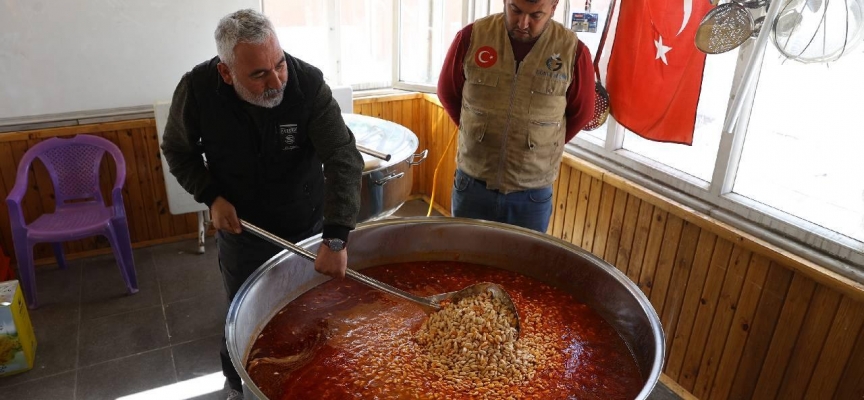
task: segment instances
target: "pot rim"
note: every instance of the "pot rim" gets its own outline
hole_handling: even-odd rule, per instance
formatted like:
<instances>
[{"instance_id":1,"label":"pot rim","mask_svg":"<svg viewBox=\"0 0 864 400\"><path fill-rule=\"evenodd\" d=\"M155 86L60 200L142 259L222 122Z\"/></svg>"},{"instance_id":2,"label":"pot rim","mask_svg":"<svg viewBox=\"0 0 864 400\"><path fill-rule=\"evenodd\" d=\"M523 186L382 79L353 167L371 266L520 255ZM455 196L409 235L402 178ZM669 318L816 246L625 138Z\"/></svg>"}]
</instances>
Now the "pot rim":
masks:
<instances>
[{"instance_id":1,"label":"pot rim","mask_svg":"<svg viewBox=\"0 0 864 400\"><path fill-rule=\"evenodd\" d=\"M566 250L577 253L599 265L635 298L650 323L651 332L656 350L652 361L649 375L644 378L646 382L637 396L637 400L647 399L659 380L665 356L665 336L659 316L644 293L622 272L604 260L582 248L553 236L517 226L496 222L464 218L448 217L408 217L406 218L375 220L359 224L355 230L359 231L384 226L410 224L422 224L439 225L448 224L491 227L529 237ZM264 263L246 280L235 296L229 308L224 332L232 364L240 376L245 388L260 399L268 399L256 385L248 385L247 382L253 382L245 369L246 354L240 355L233 329L239 313L239 308L251 288L267 271L280 265L282 261L291 257L301 257L286 250L283 250ZM314 252L322 240L319 233L296 244L301 247Z\"/></svg>"}]
</instances>

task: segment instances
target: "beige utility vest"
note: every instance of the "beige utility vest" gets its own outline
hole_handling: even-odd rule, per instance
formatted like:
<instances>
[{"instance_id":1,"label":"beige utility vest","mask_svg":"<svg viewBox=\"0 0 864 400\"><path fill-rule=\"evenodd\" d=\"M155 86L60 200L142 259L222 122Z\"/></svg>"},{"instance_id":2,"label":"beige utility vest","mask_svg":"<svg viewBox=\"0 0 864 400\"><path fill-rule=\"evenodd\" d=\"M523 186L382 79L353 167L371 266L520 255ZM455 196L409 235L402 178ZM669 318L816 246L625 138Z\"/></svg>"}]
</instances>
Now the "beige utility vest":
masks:
<instances>
[{"instance_id":1,"label":"beige utility vest","mask_svg":"<svg viewBox=\"0 0 864 400\"><path fill-rule=\"evenodd\" d=\"M463 69L466 79L463 89L457 166L470 176L485 181L487 188L505 193L548 186L556 180L563 154L566 122L564 114L567 103L566 92L571 82L577 44L577 36L558 22L551 21L517 69L513 52L502 14L496 14L476 21L473 26L469 49L465 56Z\"/></svg>"}]
</instances>

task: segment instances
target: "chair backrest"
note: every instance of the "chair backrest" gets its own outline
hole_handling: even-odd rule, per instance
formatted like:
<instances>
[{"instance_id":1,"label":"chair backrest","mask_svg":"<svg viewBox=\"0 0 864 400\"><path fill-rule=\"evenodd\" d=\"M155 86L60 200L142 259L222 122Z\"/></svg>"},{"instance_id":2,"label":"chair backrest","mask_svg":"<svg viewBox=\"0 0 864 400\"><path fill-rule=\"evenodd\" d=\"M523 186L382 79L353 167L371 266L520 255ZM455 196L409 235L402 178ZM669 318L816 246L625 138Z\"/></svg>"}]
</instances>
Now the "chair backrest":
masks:
<instances>
[{"instance_id":1,"label":"chair backrest","mask_svg":"<svg viewBox=\"0 0 864 400\"><path fill-rule=\"evenodd\" d=\"M32 147L26 152L20 163L16 179L22 182L26 181L28 171L33 160L37 158L44 164L50 176L54 186L56 208L62 208L72 201L89 199L105 204L100 187L99 171L102 158L106 152L113 157L116 167L116 176L114 187L122 187L126 174L125 161L118 147L106 139L97 136L80 134L70 138L62 138L56 137L43 141Z\"/></svg>"}]
</instances>

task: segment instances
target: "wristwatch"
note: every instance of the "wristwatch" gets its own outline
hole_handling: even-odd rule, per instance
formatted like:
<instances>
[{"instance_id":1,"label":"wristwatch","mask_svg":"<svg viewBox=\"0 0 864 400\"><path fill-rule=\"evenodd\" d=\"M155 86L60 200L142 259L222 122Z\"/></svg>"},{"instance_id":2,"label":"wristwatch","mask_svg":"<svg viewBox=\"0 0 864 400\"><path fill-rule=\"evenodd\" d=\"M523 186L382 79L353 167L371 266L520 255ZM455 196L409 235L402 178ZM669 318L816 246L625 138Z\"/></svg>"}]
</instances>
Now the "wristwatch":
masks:
<instances>
[{"instance_id":1,"label":"wristwatch","mask_svg":"<svg viewBox=\"0 0 864 400\"><path fill-rule=\"evenodd\" d=\"M347 243L341 239L335 238L323 238L322 240L323 244L327 246L330 250L335 251L340 251L346 248Z\"/></svg>"}]
</instances>

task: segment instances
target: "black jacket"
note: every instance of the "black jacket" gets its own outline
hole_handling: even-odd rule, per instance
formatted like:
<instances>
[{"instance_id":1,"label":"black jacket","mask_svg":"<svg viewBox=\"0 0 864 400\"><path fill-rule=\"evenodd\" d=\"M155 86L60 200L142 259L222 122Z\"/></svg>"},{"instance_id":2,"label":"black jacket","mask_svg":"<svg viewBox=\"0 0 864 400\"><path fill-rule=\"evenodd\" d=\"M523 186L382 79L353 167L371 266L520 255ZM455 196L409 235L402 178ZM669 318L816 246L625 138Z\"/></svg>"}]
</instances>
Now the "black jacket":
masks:
<instances>
[{"instance_id":1,"label":"black jacket","mask_svg":"<svg viewBox=\"0 0 864 400\"><path fill-rule=\"evenodd\" d=\"M355 145L355 139L345 123L320 70L287 54L288 79L282 103L271 109L257 107L243 101L237 96L232 86L225 84L217 70L218 57L198 65L182 78L175 91L163 139L162 149L170 168L180 184L200 202L210 205L220 195L234 205L240 217L289 240L298 240L324 217L324 236L347 239L348 231L354 228L360 201L359 192L363 161Z\"/></svg>"}]
</instances>

